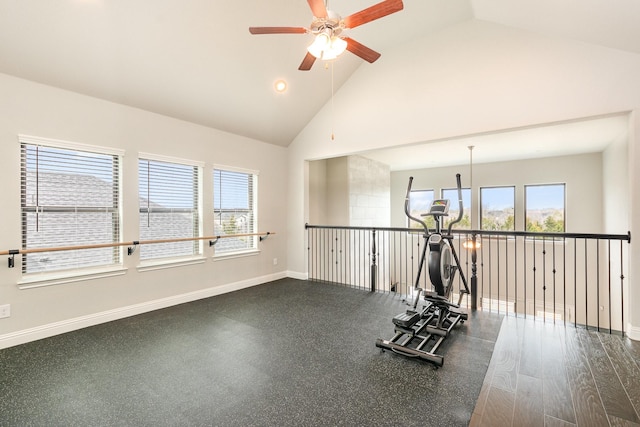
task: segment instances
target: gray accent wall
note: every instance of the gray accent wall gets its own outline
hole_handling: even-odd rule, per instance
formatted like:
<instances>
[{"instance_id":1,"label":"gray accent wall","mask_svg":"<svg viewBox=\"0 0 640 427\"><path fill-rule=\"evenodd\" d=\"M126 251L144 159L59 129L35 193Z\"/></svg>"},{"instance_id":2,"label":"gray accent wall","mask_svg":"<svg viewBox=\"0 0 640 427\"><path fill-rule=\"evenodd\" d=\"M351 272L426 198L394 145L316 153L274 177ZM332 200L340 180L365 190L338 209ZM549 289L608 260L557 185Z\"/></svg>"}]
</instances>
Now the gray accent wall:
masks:
<instances>
[{"instance_id":1,"label":"gray accent wall","mask_svg":"<svg viewBox=\"0 0 640 427\"><path fill-rule=\"evenodd\" d=\"M388 227L390 223L390 201L391 175L389 166L382 163L359 156L347 156L309 162L309 177L310 187L309 208L310 212L309 222L316 225L365 226Z\"/></svg>"}]
</instances>

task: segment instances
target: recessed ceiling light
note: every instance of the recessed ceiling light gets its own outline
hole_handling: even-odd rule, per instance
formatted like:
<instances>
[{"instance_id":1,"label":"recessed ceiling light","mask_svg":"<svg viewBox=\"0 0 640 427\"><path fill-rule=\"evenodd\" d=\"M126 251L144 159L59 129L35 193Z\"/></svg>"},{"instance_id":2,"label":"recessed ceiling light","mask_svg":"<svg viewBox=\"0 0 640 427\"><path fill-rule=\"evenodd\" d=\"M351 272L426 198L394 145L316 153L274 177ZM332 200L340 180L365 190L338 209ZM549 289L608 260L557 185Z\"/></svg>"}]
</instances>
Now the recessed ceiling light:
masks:
<instances>
[{"instance_id":1,"label":"recessed ceiling light","mask_svg":"<svg viewBox=\"0 0 640 427\"><path fill-rule=\"evenodd\" d=\"M282 80L277 80L274 85L276 92L281 93L285 92L287 88L287 84L286 81Z\"/></svg>"}]
</instances>

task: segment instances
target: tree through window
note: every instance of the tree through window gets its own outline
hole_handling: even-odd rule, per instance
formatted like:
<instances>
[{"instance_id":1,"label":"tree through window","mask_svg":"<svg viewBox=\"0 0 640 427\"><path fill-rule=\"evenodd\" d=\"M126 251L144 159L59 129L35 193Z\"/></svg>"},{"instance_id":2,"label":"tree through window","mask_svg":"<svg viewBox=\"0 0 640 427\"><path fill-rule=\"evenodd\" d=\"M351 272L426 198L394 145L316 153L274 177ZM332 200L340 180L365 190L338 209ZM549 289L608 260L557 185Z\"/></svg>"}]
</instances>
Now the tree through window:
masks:
<instances>
[{"instance_id":1,"label":"tree through window","mask_svg":"<svg viewBox=\"0 0 640 427\"><path fill-rule=\"evenodd\" d=\"M450 200L449 216L444 217L443 227L446 228L450 222L456 220L459 214L459 210L458 189L442 189L442 198ZM454 224L453 229L471 229L471 188L461 188L463 204L463 216L460 222Z\"/></svg>"},{"instance_id":2,"label":"tree through window","mask_svg":"<svg viewBox=\"0 0 640 427\"><path fill-rule=\"evenodd\" d=\"M537 232L559 232L561 233L565 231L565 184L551 184L547 185L525 185L525 213L526 231Z\"/></svg>"},{"instance_id":3,"label":"tree through window","mask_svg":"<svg viewBox=\"0 0 640 427\"><path fill-rule=\"evenodd\" d=\"M409 211L413 217L420 219L425 222L427 226L431 229L435 228L435 223L432 216L423 217L422 214L427 213L431 204L434 199L434 190L411 190L409 196ZM408 222L408 228L416 228L422 230L422 226L414 220L407 218Z\"/></svg>"},{"instance_id":4,"label":"tree through window","mask_svg":"<svg viewBox=\"0 0 640 427\"><path fill-rule=\"evenodd\" d=\"M484 187L480 188L480 202L481 208L480 217L482 230L511 231L515 231L515 187L510 186L506 187Z\"/></svg>"}]
</instances>

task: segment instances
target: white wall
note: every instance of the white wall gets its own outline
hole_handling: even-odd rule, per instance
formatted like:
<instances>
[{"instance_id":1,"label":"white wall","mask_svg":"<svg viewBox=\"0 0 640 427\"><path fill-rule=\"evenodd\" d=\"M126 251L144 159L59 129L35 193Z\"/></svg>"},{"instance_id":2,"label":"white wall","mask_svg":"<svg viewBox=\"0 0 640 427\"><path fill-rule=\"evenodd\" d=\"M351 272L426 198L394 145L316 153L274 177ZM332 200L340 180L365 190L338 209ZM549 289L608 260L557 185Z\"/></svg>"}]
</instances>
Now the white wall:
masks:
<instances>
[{"instance_id":1,"label":"white wall","mask_svg":"<svg viewBox=\"0 0 640 427\"><path fill-rule=\"evenodd\" d=\"M637 108L632 115L630 124L629 159L629 191L628 195L629 205L629 218L632 241L629 253L630 263L630 275L627 282L629 289L629 299L628 297L630 331L629 336L636 340L640 340L640 301L640 250L636 249L637 245L637 238L640 234L640 108Z\"/></svg>"},{"instance_id":2,"label":"white wall","mask_svg":"<svg viewBox=\"0 0 640 427\"><path fill-rule=\"evenodd\" d=\"M591 117L640 109L640 55L564 39L544 37L531 33L481 21L472 20L385 53L375 65L363 64L333 97L334 114L327 104L289 146L289 269L298 272L305 271L304 224L308 217L305 205L304 161L352 154L372 149L403 145ZM630 229L640 234L640 194L634 183L640 182L640 151L634 145L640 143L640 120L635 113L635 124L629 137L632 155L629 166L631 183L627 197L630 202ZM640 276L640 253L631 250L630 307L640 306L640 281L632 278ZM629 314L635 336L640 339L640 309ZM333 123L335 141L329 145L325 131ZM586 177L590 171L581 171Z\"/></svg>"},{"instance_id":3,"label":"white wall","mask_svg":"<svg viewBox=\"0 0 640 427\"><path fill-rule=\"evenodd\" d=\"M0 157L0 179L4 188L0 213L0 240L3 250L21 248L20 183L20 151L18 133L126 150L123 161L123 241L138 240L137 152L145 152L206 162L204 181L204 206L212 206L211 168L214 163L250 169L259 171L258 220L259 230L279 233L258 244L261 251L258 255L221 261L212 261L212 251L205 245L206 261L202 264L145 272L137 271L138 254L123 257L126 275L23 290L16 285L21 278L19 256L16 268L8 269L5 260L0 268L0 304L11 304L11 318L0 319L0 345L12 345L38 334L42 336L124 315L257 283L285 276L287 263L286 238L287 163L286 149L136 109L84 96L0 74L0 144L3 153ZM213 234L213 216L204 218L204 229ZM272 258L279 258L275 266Z\"/></svg>"},{"instance_id":4,"label":"white wall","mask_svg":"<svg viewBox=\"0 0 640 427\"><path fill-rule=\"evenodd\" d=\"M349 163L347 157L340 157L326 160L327 166L327 194L326 198L327 202L326 208L327 216L327 220L326 225L339 225L349 223Z\"/></svg>"},{"instance_id":5,"label":"white wall","mask_svg":"<svg viewBox=\"0 0 640 427\"><path fill-rule=\"evenodd\" d=\"M472 198L473 208L465 206L465 211L472 214L474 228L479 228L479 208L478 204L480 187L503 186L515 186L516 197L515 216L517 230L524 230L524 186L535 184L552 184L565 183L567 211L565 221L567 232L601 233L605 231L603 224L602 159L601 152L581 155L481 164L473 164L473 179ZM423 188L434 189L437 196L442 188L455 188L456 183L455 178L456 173L461 173L462 187L469 187L470 183L469 164L451 167L391 172L391 205L392 227L406 227L406 217L404 211L404 202L409 176L414 176L413 188ZM625 234L628 230L628 222L617 222L617 229L609 231L615 234Z\"/></svg>"},{"instance_id":6,"label":"white wall","mask_svg":"<svg viewBox=\"0 0 640 427\"><path fill-rule=\"evenodd\" d=\"M327 203L327 161L323 160L317 161L309 162L309 219L312 224L328 224L326 211Z\"/></svg>"},{"instance_id":7,"label":"white wall","mask_svg":"<svg viewBox=\"0 0 640 427\"><path fill-rule=\"evenodd\" d=\"M629 210L630 206L629 202L630 186L628 178L629 176L629 152L628 137L624 136L612 142L602 155L602 175L603 181L602 185L603 193L602 197L603 209L603 217L604 227L603 232L616 234L620 232L622 227L627 226L626 230L629 230Z\"/></svg>"},{"instance_id":8,"label":"white wall","mask_svg":"<svg viewBox=\"0 0 640 427\"><path fill-rule=\"evenodd\" d=\"M348 198L349 194L348 173L348 162L346 157L339 157L339 158L320 160L309 162L309 223L316 225L341 225L349 223L349 206Z\"/></svg>"}]
</instances>

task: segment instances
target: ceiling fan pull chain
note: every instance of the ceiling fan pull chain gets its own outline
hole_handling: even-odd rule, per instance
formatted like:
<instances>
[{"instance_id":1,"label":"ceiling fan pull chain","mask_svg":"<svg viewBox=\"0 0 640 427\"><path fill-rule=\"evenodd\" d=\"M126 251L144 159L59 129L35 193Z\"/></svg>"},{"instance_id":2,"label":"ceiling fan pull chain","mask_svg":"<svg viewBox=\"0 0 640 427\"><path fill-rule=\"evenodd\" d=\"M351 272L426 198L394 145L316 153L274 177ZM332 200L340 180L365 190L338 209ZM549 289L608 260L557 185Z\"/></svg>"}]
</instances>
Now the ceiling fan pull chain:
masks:
<instances>
[{"instance_id":1,"label":"ceiling fan pull chain","mask_svg":"<svg viewBox=\"0 0 640 427\"><path fill-rule=\"evenodd\" d=\"M335 61L332 61L331 64L331 129L332 127L331 134L331 141L335 140L334 129L335 116L334 105L334 67Z\"/></svg>"}]
</instances>

